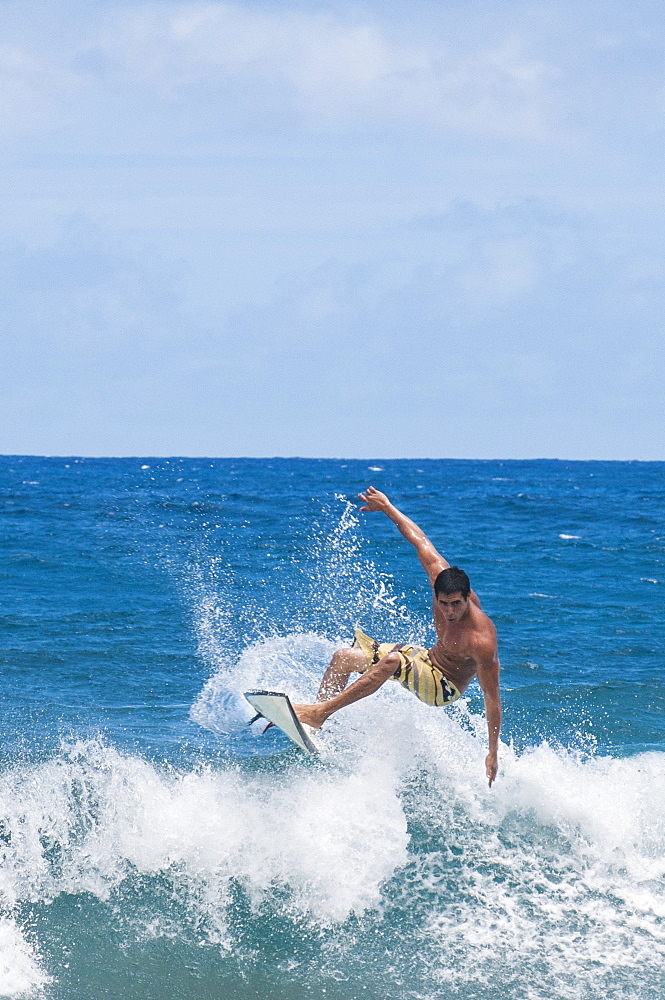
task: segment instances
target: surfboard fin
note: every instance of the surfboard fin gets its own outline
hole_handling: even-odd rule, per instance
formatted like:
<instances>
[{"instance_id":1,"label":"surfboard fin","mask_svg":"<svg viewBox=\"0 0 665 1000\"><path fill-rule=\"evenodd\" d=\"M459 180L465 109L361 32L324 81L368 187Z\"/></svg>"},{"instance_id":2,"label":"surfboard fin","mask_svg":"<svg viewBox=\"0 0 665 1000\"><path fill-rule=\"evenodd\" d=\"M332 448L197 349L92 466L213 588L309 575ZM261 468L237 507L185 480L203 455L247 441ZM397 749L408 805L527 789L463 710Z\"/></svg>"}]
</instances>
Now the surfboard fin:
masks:
<instances>
[{"instance_id":1,"label":"surfboard fin","mask_svg":"<svg viewBox=\"0 0 665 1000\"><path fill-rule=\"evenodd\" d=\"M318 755L319 751L316 744L297 717L287 694L280 692L257 690L245 692L244 696L258 714L252 722L261 717L265 718L269 724L264 732L272 725L278 728L294 743L301 749L313 755Z\"/></svg>"}]
</instances>

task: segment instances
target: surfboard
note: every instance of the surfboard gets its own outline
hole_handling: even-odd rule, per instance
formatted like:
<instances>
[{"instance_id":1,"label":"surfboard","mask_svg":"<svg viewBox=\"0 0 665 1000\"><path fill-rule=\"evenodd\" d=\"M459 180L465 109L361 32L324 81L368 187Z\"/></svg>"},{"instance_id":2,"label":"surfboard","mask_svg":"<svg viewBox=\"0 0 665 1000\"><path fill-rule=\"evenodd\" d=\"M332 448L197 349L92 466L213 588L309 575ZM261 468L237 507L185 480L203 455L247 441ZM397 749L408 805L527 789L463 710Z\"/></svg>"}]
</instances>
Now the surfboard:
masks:
<instances>
[{"instance_id":1,"label":"surfboard","mask_svg":"<svg viewBox=\"0 0 665 1000\"><path fill-rule=\"evenodd\" d=\"M259 690L245 692L244 696L258 714L255 718L261 717L278 728L295 744L301 749L310 754L317 756L319 751L315 743L295 714L288 695L284 693Z\"/></svg>"}]
</instances>

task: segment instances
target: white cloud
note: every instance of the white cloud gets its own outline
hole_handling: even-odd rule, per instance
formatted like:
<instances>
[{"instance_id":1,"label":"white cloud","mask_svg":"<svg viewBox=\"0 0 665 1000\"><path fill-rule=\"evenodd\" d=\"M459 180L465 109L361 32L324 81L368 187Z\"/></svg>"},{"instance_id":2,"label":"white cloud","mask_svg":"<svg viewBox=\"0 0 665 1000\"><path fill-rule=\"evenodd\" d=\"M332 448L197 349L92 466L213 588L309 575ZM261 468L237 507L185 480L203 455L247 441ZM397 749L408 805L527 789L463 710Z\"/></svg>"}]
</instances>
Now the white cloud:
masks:
<instances>
[{"instance_id":1,"label":"white cloud","mask_svg":"<svg viewBox=\"0 0 665 1000\"><path fill-rule=\"evenodd\" d=\"M550 140L558 131L551 92L555 71L530 53L527 41L499 30L489 42L469 44L442 13L437 34L426 36L423 30L404 40L387 18L372 20L313 11L250 9L235 4L185 2L92 9L85 17L57 18L45 5L31 5L32 16L21 16L19 4L8 4L15 21L0 30L0 129L7 135L89 120L102 127L104 115L122 121L160 100L187 103L213 125L238 104L260 118L275 112L300 115L313 129L384 129L388 125L532 141Z\"/></svg>"},{"instance_id":2,"label":"white cloud","mask_svg":"<svg viewBox=\"0 0 665 1000\"><path fill-rule=\"evenodd\" d=\"M445 45L440 39L396 40L378 24L347 21L320 13L249 10L222 3L151 6L122 15L103 35L103 50L118 72L135 84L152 86L172 98L195 87L208 88L242 85L258 88L257 99L260 105L262 91L278 86L313 125L339 128L391 121L460 132L536 140L550 139L557 130L548 90L555 73L530 54L520 37L499 35L494 43L472 51L460 51L456 44Z\"/></svg>"}]
</instances>

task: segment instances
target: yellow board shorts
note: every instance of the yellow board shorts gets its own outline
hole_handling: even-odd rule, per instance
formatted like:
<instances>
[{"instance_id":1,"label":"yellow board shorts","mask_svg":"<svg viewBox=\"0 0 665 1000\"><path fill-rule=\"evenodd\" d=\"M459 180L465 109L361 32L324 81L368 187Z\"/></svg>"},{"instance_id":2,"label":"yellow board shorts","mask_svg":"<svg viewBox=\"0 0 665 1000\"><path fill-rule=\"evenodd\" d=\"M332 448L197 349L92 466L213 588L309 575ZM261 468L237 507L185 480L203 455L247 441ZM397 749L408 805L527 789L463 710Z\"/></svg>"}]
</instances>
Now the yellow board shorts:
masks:
<instances>
[{"instance_id":1,"label":"yellow board shorts","mask_svg":"<svg viewBox=\"0 0 665 1000\"><path fill-rule=\"evenodd\" d=\"M379 643L368 636L359 628L355 628L352 646L361 648L367 659L367 664L363 672L368 670L387 654L394 651L400 656L400 664L392 678L413 693L420 700L431 706L446 706L460 698L461 694L455 685L431 662L428 651L424 648L408 644Z\"/></svg>"}]
</instances>

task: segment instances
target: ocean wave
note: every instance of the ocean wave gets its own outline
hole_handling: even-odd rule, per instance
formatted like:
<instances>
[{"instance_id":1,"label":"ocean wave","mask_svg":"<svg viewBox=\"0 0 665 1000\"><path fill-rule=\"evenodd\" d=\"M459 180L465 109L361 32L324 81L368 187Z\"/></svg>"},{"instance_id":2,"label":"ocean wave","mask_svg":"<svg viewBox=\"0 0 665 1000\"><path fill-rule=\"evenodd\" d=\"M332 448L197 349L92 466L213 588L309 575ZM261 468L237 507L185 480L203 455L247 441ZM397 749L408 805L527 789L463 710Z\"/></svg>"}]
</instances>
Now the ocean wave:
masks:
<instances>
[{"instance_id":1,"label":"ocean wave","mask_svg":"<svg viewBox=\"0 0 665 1000\"><path fill-rule=\"evenodd\" d=\"M484 776L484 720L460 705L444 712L427 708L395 685L335 716L321 736L323 759L316 764L292 751L251 761L216 764L186 772L161 767L99 741L73 742L47 763L8 768L0 779L0 812L3 852L0 891L5 917L0 929L0 968L15 970L1 983L0 995L13 996L21 982L37 988L58 971L34 952L15 917L21 906L87 894L106 906L111 925L117 909L136 910L133 936L191 936L240 962L260 953L267 923L310 928L318 947L316 963L323 980L343 964L348 976L389 949L392 969L405 962L421 996L446 994L483 996L517 991L526 998L591 998L621 987L621 996L655 995L640 991L661 981L665 942L665 753L647 753L628 758L607 758L542 743L519 754L503 746L500 780L488 791ZM241 685L271 657L265 644L247 655L235 680ZM414 996L392 976L383 986L386 996ZM330 646L311 636L300 639L315 659ZM314 676L311 666L289 679L305 693ZM274 641L273 661L285 658L285 640ZM287 948L273 956L277 967L293 961Z\"/></svg>"}]
</instances>

